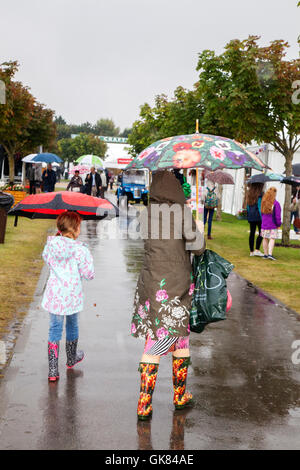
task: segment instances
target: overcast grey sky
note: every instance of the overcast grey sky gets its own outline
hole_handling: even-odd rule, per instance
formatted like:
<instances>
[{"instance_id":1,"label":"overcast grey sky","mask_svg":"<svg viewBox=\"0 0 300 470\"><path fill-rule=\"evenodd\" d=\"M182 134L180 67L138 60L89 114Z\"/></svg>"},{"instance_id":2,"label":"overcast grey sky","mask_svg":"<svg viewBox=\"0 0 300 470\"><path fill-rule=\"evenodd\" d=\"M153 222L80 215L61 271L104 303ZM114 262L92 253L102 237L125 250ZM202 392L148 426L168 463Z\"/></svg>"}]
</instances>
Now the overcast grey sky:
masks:
<instances>
[{"instance_id":1,"label":"overcast grey sky","mask_svg":"<svg viewBox=\"0 0 300 470\"><path fill-rule=\"evenodd\" d=\"M172 96L174 89L180 85L190 89L197 80L196 68L198 53L205 49L212 49L221 52L225 44L233 38L245 39L250 34L260 35L262 44L266 44L275 39L284 39L290 43L289 57L296 58L299 54L297 39L300 29L300 9L296 7L298 0L10 0L0 0L0 63L7 60L19 60L21 69L16 77L29 87L37 99L61 115L70 123L94 122L101 117L111 117L120 128L130 127L139 114L139 106L145 102L152 104L155 95L162 93Z\"/></svg>"}]
</instances>

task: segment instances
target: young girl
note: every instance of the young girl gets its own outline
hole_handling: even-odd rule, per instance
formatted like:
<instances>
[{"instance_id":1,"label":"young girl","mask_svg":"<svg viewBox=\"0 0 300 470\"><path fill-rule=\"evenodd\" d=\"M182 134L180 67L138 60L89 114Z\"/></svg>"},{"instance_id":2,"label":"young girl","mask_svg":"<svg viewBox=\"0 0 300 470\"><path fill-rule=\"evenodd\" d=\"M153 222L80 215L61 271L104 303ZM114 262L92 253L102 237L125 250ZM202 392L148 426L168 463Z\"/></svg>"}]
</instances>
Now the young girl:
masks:
<instances>
[{"instance_id":1,"label":"young girl","mask_svg":"<svg viewBox=\"0 0 300 470\"><path fill-rule=\"evenodd\" d=\"M58 232L55 236L49 236L42 255L44 260L50 268L50 274L42 301L42 307L50 313L50 321L48 341L49 381L56 381L59 377L58 367L59 343L62 337L64 319L66 315L66 343L67 367L71 368L83 359L84 355L83 351L77 351L77 346L79 333L78 324L78 313L83 310L83 302L82 279L89 280L94 279L94 269L92 257L88 249L83 243L76 241L80 233L81 217L75 212L67 211L58 216L57 221Z\"/></svg>"},{"instance_id":2,"label":"young girl","mask_svg":"<svg viewBox=\"0 0 300 470\"><path fill-rule=\"evenodd\" d=\"M270 187L262 198L261 207L262 218L261 233L263 240L264 258L267 259L276 260L273 256L273 250L278 233L278 229L281 225L281 207L278 201L276 201L276 197L277 191L275 187Z\"/></svg>"}]
</instances>

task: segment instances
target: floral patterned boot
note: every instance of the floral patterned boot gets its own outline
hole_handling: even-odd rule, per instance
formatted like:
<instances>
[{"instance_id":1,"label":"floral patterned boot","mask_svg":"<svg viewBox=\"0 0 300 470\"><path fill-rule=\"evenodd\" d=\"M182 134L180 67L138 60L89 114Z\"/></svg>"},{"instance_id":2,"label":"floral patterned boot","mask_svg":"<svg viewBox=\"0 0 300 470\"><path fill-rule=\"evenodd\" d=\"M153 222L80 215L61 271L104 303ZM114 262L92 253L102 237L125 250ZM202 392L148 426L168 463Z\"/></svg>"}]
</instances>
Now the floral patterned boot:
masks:
<instances>
[{"instance_id":1,"label":"floral patterned boot","mask_svg":"<svg viewBox=\"0 0 300 470\"><path fill-rule=\"evenodd\" d=\"M140 363L138 371L141 372L141 376L140 395L138 403L137 414L139 420L146 420L150 418L152 414L152 397L154 390L156 382L159 364Z\"/></svg>"},{"instance_id":2,"label":"floral patterned boot","mask_svg":"<svg viewBox=\"0 0 300 470\"><path fill-rule=\"evenodd\" d=\"M177 358L173 356L173 377L174 397L173 402L176 409L181 409L186 407L192 404L193 397L191 393L185 391L186 389L186 382L187 378L188 366L190 363L190 357Z\"/></svg>"},{"instance_id":3,"label":"floral patterned boot","mask_svg":"<svg viewBox=\"0 0 300 470\"><path fill-rule=\"evenodd\" d=\"M59 349L59 342L48 342L48 362L49 366L48 381L53 382L59 379L58 363Z\"/></svg>"},{"instance_id":4,"label":"floral patterned boot","mask_svg":"<svg viewBox=\"0 0 300 470\"><path fill-rule=\"evenodd\" d=\"M84 357L84 352L80 350L77 351L77 347L78 339L71 341L66 341L66 349L67 361L66 365L68 369L72 368L78 363L82 361Z\"/></svg>"}]
</instances>

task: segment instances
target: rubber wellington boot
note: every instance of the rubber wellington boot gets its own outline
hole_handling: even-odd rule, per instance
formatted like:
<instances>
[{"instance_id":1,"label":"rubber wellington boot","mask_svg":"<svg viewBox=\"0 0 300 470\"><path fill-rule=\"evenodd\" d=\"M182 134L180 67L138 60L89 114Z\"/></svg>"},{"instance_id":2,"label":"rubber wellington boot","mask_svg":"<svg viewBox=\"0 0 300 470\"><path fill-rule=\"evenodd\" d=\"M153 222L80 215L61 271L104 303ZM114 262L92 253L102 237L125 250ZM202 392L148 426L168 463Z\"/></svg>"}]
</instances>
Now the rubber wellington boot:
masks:
<instances>
[{"instance_id":1,"label":"rubber wellington boot","mask_svg":"<svg viewBox=\"0 0 300 470\"><path fill-rule=\"evenodd\" d=\"M48 342L48 360L49 366L48 381L53 382L59 379L58 363L59 351L59 342Z\"/></svg>"},{"instance_id":2,"label":"rubber wellington boot","mask_svg":"<svg viewBox=\"0 0 300 470\"><path fill-rule=\"evenodd\" d=\"M139 420L145 420L149 419L152 415L152 397L155 387L157 376L159 364L141 363L140 364L138 369L141 373L140 395L138 403L137 414Z\"/></svg>"},{"instance_id":3,"label":"rubber wellington boot","mask_svg":"<svg viewBox=\"0 0 300 470\"><path fill-rule=\"evenodd\" d=\"M186 382L187 378L188 366L190 363L190 357L177 358L173 356L173 379L174 397L173 402L175 406L175 409L181 409L186 407L192 404L193 397L191 393L186 392Z\"/></svg>"},{"instance_id":4,"label":"rubber wellington boot","mask_svg":"<svg viewBox=\"0 0 300 470\"><path fill-rule=\"evenodd\" d=\"M78 363L82 361L84 357L84 352L80 350L77 351L77 347L78 339L71 341L66 341L66 349L67 361L66 365L68 369L72 368Z\"/></svg>"}]
</instances>

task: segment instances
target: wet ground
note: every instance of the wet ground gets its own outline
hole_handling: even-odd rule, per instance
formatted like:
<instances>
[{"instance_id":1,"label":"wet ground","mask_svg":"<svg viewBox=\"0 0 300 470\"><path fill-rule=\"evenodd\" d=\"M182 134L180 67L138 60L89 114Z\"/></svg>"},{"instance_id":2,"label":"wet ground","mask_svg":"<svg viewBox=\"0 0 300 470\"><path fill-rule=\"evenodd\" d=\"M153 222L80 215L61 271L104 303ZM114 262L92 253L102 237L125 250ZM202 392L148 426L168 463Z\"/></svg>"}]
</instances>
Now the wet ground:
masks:
<instances>
[{"instance_id":1,"label":"wet ground","mask_svg":"<svg viewBox=\"0 0 300 470\"><path fill-rule=\"evenodd\" d=\"M188 385L195 397L195 407L187 411L174 411L172 401L171 357L162 358L153 402L154 410L151 423L137 423L136 410L139 387L138 364L143 347L142 341L130 337L129 330L134 290L143 255L142 242L125 239L126 224L118 220L97 223L93 221L84 222L81 239L88 243L94 256L97 279L85 284L86 307L80 318L80 346L86 353L85 360L72 370L65 370L64 339L61 343L60 370L61 377L58 383L47 384L47 347L48 316L40 307L42 289L47 277L47 271L43 270L34 301L26 318L15 347L14 355L0 383L0 449L179 449L300 449L300 322L298 317L233 273L228 280L233 299L233 307L227 320L210 326L200 335L193 333L191 337L192 364L189 370ZM298 340L299 355L292 346ZM120 222L123 239L118 239Z\"/></svg>"}]
</instances>

